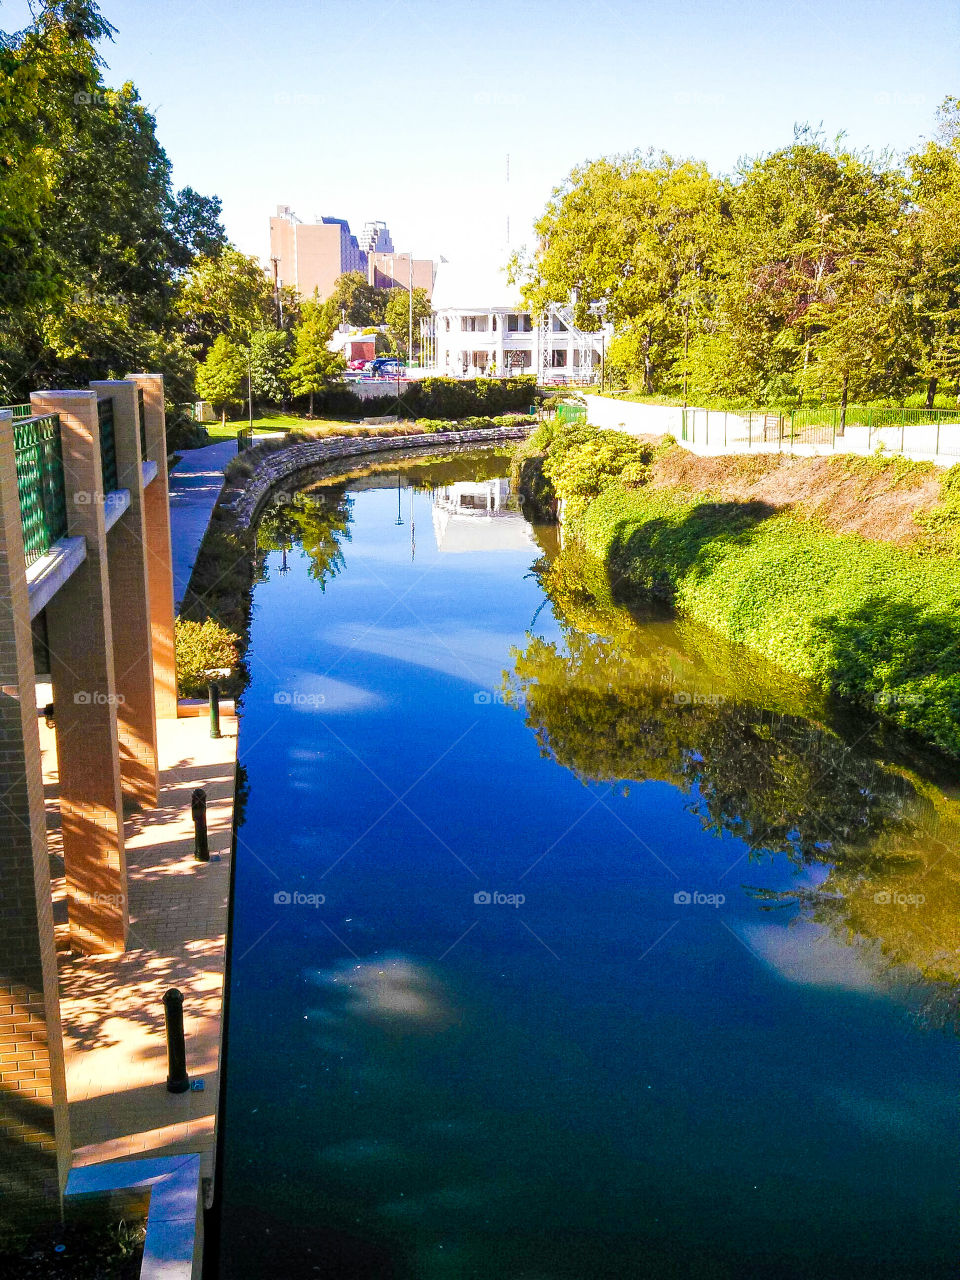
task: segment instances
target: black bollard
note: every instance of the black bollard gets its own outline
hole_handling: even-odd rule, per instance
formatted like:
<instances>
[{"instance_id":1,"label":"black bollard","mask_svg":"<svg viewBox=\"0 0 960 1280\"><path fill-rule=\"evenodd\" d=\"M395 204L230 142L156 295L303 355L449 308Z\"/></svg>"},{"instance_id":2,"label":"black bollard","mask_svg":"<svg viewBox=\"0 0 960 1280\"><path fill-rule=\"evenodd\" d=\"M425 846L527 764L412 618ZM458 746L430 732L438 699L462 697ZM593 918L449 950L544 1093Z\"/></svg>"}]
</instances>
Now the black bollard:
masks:
<instances>
[{"instance_id":1,"label":"black bollard","mask_svg":"<svg viewBox=\"0 0 960 1280\"><path fill-rule=\"evenodd\" d=\"M210 861L206 819L206 809L207 797L204 789L198 788L193 791L191 803L192 814L195 830L195 837L194 856L196 860L206 862Z\"/></svg>"},{"instance_id":2,"label":"black bollard","mask_svg":"<svg viewBox=\"0 0 960 1280\"><path fill-rule=\"evenodd\" d=\"M221 738L219 713L219 686L216 681L210 680L208 684L210 737L215 740Z\"/></svg>"},{"instance_id":3,"label":"black bollard","mask_svg":"<svg viewBox=\"0 0 960 1280\"><path fill-rule=\"evenodd\" d=\"M168 1061L167 1092L179 1094L189 1090L189 1079L186 1069L186 1058L183 1022L183 995L177 988L170 988L163 996L166 1030Z\"/></svg>"}]
</instances>

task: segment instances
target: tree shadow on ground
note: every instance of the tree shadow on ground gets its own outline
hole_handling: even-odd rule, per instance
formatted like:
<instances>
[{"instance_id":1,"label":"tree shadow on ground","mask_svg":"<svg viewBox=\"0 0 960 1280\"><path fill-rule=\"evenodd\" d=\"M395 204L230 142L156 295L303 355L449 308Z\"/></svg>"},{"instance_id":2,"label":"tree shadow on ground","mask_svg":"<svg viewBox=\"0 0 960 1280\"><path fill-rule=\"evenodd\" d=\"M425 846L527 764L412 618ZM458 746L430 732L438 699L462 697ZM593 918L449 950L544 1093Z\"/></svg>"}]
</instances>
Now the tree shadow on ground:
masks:
<instances>
[{"instance_id":1,"label":"tree shadow on ground","mask_svg":"<svg viewBox=\"0 0 960 1280\"><path fill-rule=\"evenodd\" d=\"M848 613L821 616L812 620L812 632L830 689L839 695L872 702L878 712L913 734L918 734L954 755L960 755L960 620L954 612L920 607L907 600L892 600L876 593Z\"/></svg>"},{"instance_id":2,"label":"tree shadow on ground","mask_svg":"<svg viewBox=\"0 0 960 1280\"><path fill-rule=\"evenodd\" d=\"M716 558L733 546L746 547L751 541L755 530L767 520L783 514L783 510L765 501L700 503L677 519L658 518L650 520L623 519L616 526L607 557L613 589L625 604L629 601L631 588L644 590L666 599L673 599L678 579L691 577L698 578L708 575Z\"/></svg>"}]
</instances>

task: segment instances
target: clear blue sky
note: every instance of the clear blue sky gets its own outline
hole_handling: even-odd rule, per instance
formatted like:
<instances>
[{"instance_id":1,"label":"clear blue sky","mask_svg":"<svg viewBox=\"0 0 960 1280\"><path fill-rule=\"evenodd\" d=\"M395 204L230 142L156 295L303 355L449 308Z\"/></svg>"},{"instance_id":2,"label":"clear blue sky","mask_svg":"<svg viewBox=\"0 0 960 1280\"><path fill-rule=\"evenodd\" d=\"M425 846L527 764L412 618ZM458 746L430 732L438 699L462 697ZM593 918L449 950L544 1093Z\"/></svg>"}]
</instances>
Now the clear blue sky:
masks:
<instances>
[{"instance_id":1,"label":"clear blue sky","mask_svg":"<svg viewBox=\"0 0 960 1280\"><path fill-rule=\"evenodd\" d=\"M288 203L306 220L319 213L347 217L356 230L368 217L387 220L398 248L412 247L417 254L458 256L480 243L485 255L501 250L509 208L513 247L531 240L531 223L571 166L585 159L648 145L703 158L718 172L729 171L739 158L789 143L795 122L821 123L829 136L844 130L851 144L903 152L933 131L935 107L946 93L960 94L960 9L955 0L833 0L624 3L610 0L384 0L372 6L338 0L101 0L102 11L118 30L114 44L104 46L108 83L132 79L157 118L159 136L173 163L175 182L221 196L228 233L245 251L267 257L267 219L277 203ZM0 25L9 30L23 24L25 0L3 0ZM512 182L504 184L508 152Z\"/></svg>"}]
</instances>

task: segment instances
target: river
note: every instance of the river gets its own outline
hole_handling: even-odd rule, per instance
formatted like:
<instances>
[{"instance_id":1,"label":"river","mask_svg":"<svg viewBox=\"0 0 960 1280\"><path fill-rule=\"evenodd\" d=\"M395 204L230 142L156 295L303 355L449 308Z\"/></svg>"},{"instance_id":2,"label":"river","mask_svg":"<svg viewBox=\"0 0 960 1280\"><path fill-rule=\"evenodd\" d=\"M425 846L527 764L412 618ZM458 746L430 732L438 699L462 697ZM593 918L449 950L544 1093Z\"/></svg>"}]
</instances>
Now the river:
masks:
<instances>
[{"instance_id":1,"label":"river","mask_svg":"<svg viewBox=\"0 0 960 1280\"><path fill-rule=\"evenodd\" d=\"M591 1280L602 1277L932 1278L954 1274L958 1251L956 979L960 952L960 808L955 787L862 719L841 716L801 682L702 629L658 611L631 612L616 600L603 573L524 518L509 490L507 456L494 452L389 464L339 480L308 479L264 514L239 749L250 787L237 837L220 1178L220 1275L226 1280L272 1276L431 1280Z\"/></svg>"}]
</instances>

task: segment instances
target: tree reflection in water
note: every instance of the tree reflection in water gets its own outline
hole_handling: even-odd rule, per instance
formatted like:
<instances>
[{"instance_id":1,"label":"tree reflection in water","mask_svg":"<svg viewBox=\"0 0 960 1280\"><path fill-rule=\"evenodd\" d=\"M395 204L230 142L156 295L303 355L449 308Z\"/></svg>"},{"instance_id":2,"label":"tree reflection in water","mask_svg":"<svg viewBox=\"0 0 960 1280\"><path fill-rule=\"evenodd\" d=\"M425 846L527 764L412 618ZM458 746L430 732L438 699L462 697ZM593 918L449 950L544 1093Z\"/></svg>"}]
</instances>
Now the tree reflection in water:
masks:
<instances>
[{"instance_id":1,"label":"tree reflection in water","mask_svg":"<svg viewBox=\"0 0 960 1280\"><path fill-rule=\"evenodd\" d=\"M524 712L543 754L589 783L664 781L682 790L705 829L731 833L746 842L750 861L785 854L798 870L820 863L823 877L816 889L749 890L764 909L794 908L798 917L825 925L846 942L859 944L890 980L922 982L927 1017L956 1024L960 958L960 803L880 744L872 724L841 725L823 696L763 659L727 643L704 627L660 614L637 615L615 603L604 568L570 547L537 563L536 571L561 627L562 644L529 635L525 649L513 653L514 669L504 673L504 691Z\"/></svg>"},{"instance_id":2,"label":"tree reflection in water","mask_svg":"<svg viewBox=\"0 0 960 1280\"><path fill-rule=\"evenodd\" d=\"M261 514L257 528L257 551L279 551L283 554L295 547L301 547L309 560L309 575L324 590L327 583L340 573L344 564L342 543L350 539L349 527L352 502L340 486L280 496ZM260 580L266 580L266 569L261 567Z\"/></svg>"}]
</instances>

